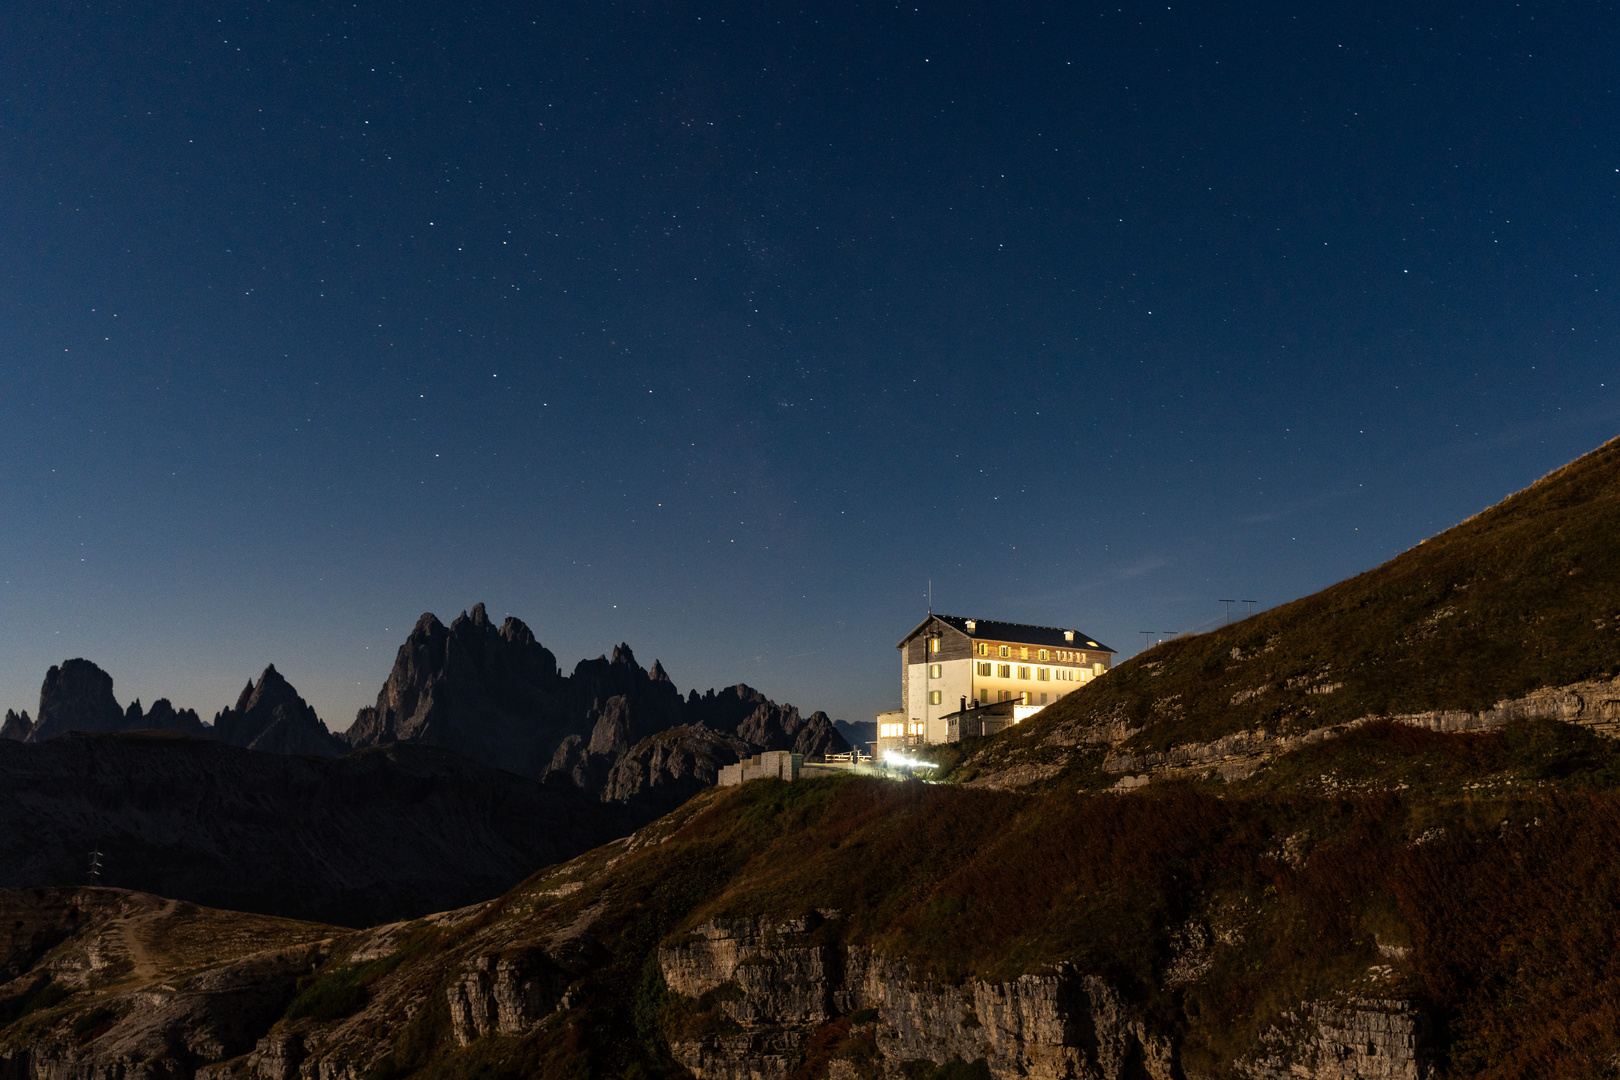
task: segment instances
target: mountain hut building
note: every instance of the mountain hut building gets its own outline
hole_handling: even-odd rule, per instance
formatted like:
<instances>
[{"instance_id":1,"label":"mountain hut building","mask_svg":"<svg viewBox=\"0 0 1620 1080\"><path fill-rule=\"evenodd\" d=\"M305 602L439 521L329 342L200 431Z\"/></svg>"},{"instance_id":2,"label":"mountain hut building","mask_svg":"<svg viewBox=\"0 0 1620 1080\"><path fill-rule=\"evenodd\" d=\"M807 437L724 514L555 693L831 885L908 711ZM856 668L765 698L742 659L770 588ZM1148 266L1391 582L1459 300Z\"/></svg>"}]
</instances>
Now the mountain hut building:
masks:
<instances>
[{"instance_id":1,"label":"mountain hut building","mask_svg":"<svg viewBox=\"0 0 1620 1080\"><path fill-rule=\"evenodd\" d=\"M879 715L879 749L951 741L951 718L971 711L968 706L1007 705L1012 724L1108 671L1115 651L1077 630L931 614L895 646L902 653L902 706L898 719L892 713ZM970 731L959 723L957 738ZM978 714L989 720L991 710Z\"/></svg>"}]
</instances>

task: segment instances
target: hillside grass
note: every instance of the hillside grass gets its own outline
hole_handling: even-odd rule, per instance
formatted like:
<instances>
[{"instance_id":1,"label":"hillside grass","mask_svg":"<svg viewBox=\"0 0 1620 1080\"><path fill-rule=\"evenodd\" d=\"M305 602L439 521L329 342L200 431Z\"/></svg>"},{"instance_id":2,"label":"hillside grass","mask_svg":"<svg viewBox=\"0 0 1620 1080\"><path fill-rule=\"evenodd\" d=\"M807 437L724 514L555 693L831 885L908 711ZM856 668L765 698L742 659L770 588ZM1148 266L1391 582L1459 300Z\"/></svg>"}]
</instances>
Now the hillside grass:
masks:
<instances>
[{"instance_id":1,"label":"hillside grass","mask_svg":"<svg viewBox=\"0 0 1620 1080\"><path fill-rule=\"evenodd\" d=\"M934 980L1009 979L1063 962L1108 979L1152 1029L1181 1038L1185 1067L1220 1073L1300 1003L1352 995L1413 998L1438 1019L1444 1076L1600 1075L1620 1046L1613 1003L1620 988L1620 758L1615 745L1556 723L1524 723L1491 735L1451 735L1378 724L1303 752L1269 778L1231 787L1193 782L1157 784L1130 796L1013 793L849 777L788 784L764 780L709 798L668 838L601 870L569 905L606 904L593 930L614 958L586 980L581 1006L504 1058L518 1074L677 1076L666 1041L716 1023L713 1003L679 1000L663 986L655 949L717 915L799 916L828 907L844 913L814 933L878 948ZM871 1015L840 1017L811 1047L820 1058L855 1047ZM1203 974L1183 985L1169 977L1192 953L1202 957Z\"/></svg>"},{"instance_id":2,"label":"hillside grass","mask_svg":"<svg viewBox=\"0 0 1620 1080\"><path fill-rule=\"evenodd\" d=\"M1527 489L1374 569L1317 593L1208 633L1176 639L1146 651L987 744L970 764L982 772L1041 745L1058 730L1111 721L1139 730L1130 745L1155 751L1253 728L1281 732L1336 725L1362 717L1445 709L1477 711L1537 689L1620 675L1620 492L1620 440L1613 440Z\"/></svg>"}]
</instances>

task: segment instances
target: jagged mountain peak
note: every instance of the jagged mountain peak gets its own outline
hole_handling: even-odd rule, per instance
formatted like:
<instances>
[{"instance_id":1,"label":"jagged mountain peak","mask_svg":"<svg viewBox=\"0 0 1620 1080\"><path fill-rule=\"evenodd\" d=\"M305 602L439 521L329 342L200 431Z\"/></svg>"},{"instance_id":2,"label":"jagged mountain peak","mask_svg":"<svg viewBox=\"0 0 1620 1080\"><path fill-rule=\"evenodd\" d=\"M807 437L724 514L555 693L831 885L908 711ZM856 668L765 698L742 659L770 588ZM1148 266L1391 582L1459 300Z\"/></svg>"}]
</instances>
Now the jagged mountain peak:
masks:
<instances>
[{"instance_id":1,"label":"jagged mountain peak","mask_svg":"<svg viewBox=\"0 0 1620 1080\"><path fill-rule=\"evenodd\" d=\"M251 681L234 708L221 711L214 719L214 738L229 745L272 752L334 757L344 751L343 743L330 732L314 711L272 664L267 664L256 684Z\"/></svg>"},{"instance_id":2,"label":"jagged mountain peak","mask_svg":"<svg viewBox=\"0 0 1620 1080\"><path fill-rule=\"evenodd\" d=\"M69 731L110 732L123 730L125 710L119 706L113 694L113 678L88 659L72 658L48 670L41 688L37 720L29 736L30 741L38 742Z\"/></svg>"},{"instance_id":3,"label":"jagged mountain peak","mask_svg":"<svg viewBox=\"0 0 1620 1080\"><path fill-rule=\"evenodd\" d=\"M302 703L301 697L289 682L277 670L273 664L268 664L264 669L256 685L250 683L253 688L248 698L244 711L249 711L259 708L272 708L283 704Z\"/></svg>"}]
</instances>

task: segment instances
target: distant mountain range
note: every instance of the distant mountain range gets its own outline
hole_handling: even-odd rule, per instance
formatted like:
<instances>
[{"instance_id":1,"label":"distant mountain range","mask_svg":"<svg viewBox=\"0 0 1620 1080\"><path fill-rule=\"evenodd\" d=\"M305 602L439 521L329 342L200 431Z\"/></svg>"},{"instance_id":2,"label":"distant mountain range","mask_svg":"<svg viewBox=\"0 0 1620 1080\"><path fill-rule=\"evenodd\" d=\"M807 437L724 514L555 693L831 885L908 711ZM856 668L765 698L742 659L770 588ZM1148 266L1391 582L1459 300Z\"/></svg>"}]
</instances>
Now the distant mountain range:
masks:
<instances>
[{"instance_id":1,"label":"distant mountain range","mask_svg":"<svg viewBox=\"0 0 1620 1080\"><path fill-rule=\"evenodd\" d=\"M625 644L565 675L525 624L512 617L496 628L480 603L447 625L425 613L402 646L375 705L361 710L351 730L335 735L272 664L209 723L164 699L119 705L110 675L85 658L50 667L41 686L37 717L8 712L0 729L0 887L86 885L91 851L102 852L101 882L215 906L350 925L417 916L499 894L534 870L626 833L666 813L715 781L721 767L762 750L794 750L813 758L848 747L825 713L805 715L744 685L682 697L659 664L645 671Z\"/></svg>"},{"instance_id":2,"label":"distant mountain range","mask_svg":"<svg viewBox=\"0 0 1620 1080\"><path fill-rule=\"evenodd\" d=\"M348 731L334 734L272 664L246 685L234 705L218 711L211 724L161 698L144 711L139 701L122 708L113 694L113 678L88 659L70 659L46 672L35 719L9 710L0 729L0 738L38 744L64 734L166 730L249 750L335 758L357 749L401 743L442 747L482 765L553 784L566 784L596 798L628 806L635 822L655 818L715 781L721 767L763 750L792 750L812 759L850 748L833 721L820 711L807 716L744 685L681 696L659 663L642 669L627 644L619 644L610 656L580 662L569 676L521 620L509 617L497 628L479 603L446 626L431 612L422 616L402 646L374 706L363 708Z\"/></svg>"}]
</instances>

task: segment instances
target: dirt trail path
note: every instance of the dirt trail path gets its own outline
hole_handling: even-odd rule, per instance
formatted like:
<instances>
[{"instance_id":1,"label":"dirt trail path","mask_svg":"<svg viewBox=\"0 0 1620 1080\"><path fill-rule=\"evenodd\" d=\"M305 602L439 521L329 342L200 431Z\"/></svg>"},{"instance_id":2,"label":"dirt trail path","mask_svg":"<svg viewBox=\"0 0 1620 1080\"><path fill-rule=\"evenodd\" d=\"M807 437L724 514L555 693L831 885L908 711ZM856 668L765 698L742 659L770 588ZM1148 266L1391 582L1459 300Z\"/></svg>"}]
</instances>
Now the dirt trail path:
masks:
<instances>
[{"instance_id":1,"label":"dirt trail path","mask_svg":"<svg viewBox=\"0 0 1620 1080\"><path fill-rule=\"evenodd\" d=\"M121 928L134 968L134 976L143 982L153 981L163 972L149 950L142 936L155 924L171 916L178 906L178 900L170 899L159 909L135 916L123 922Z\"/></svg>"}]
</instances>

